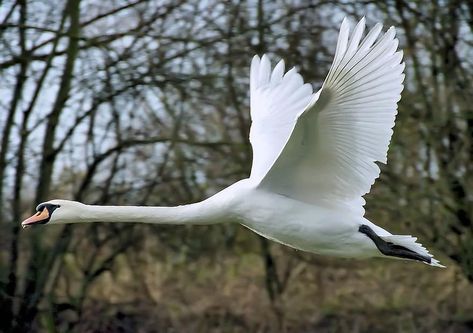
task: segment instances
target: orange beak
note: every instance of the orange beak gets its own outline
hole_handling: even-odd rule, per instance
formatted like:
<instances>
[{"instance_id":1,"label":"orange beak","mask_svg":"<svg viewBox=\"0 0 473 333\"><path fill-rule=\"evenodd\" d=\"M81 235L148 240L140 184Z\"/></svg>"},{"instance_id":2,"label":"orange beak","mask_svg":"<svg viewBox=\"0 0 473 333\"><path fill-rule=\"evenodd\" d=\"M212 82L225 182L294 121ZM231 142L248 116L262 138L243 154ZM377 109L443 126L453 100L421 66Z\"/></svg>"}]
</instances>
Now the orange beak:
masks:
<instances>
[{"instance_id":1,"label":"orange beak","mask_svg":"<svg viewBox=\"0 0 473 333\"><path fill-rule=\"evenodd\" d=\"M49 220L49 212L47 208L44 208L42 211L38 212L34 215L24 220L21 224L23 228L26 228L32 225L37 224L44 224L48 222Z\"/></svg>"}]
</instances>

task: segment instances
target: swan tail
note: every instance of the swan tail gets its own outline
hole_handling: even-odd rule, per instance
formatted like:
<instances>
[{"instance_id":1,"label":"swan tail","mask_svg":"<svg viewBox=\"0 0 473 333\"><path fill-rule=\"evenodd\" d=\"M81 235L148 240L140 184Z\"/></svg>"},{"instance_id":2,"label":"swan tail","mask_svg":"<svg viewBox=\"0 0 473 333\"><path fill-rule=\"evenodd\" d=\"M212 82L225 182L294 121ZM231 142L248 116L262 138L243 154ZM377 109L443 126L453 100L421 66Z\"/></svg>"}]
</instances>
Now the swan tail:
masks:
<instances>
[{"instance_id":1,"label":"swan tail","mask_svg":"<svg viewBox=\"0 0 473 333\"><path fill-rule=\"evenodd\" d=\"M433 258L433 255L421 244L417 242L417 238L409 235L388 235L379 237L389 244L390 243L394 245L394 249L398 248L397 247L403 248L410 252L413 252L420 256L419 259L415 258L407 258L421 261L428 265L438 267L445 268L437 259Z\"/></svg>"},{"instance_id":2,"label":"swan tail","mask_svg":"<svg viewBox=\"0 0 473 333\"><path fill-rule=\"evenodd\" d=\"M377 234L369 225L363 224L359 227L359 231L369 237L374 243L382 254L388 256L419 261L431 266L440 267L444 268L445 266L441 265L439 261L435 259L423 245L416 242L418 238L408 235L394 235L390 234L383 229L376 227L382 235Z\"/></svg>"}]
</instances>

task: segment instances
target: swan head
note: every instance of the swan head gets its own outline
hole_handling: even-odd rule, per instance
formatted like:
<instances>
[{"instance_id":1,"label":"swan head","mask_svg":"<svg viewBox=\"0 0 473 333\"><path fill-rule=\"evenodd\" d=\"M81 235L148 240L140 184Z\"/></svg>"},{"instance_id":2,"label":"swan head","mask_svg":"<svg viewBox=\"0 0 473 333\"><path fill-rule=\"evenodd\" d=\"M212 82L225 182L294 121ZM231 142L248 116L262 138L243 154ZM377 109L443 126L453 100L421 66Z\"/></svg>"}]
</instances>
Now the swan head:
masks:
<instances>
[{"instance_id":1,"label":"swan head","mask_svg":"<svg viewBox=\"0 0 473 333\"><path fill-rule=\"evenodd\" d=\"M81 203L75 201L63 200L52 200L39 204L36 208L36 213L32 216L24 220L21 224L23 228L26 228L35 225L53 224L64 223L69 223L73 222L78 219L83 211L85 205Z\"/></svg>"}]
</instances>

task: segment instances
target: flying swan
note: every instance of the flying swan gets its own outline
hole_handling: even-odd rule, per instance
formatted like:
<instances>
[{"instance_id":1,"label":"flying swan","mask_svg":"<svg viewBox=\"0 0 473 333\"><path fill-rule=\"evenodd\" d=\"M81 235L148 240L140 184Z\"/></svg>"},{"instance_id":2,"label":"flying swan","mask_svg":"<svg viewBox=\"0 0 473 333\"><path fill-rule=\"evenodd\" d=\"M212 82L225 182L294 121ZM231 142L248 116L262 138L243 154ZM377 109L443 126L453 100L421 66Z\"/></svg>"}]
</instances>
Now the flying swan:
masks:
<instances>
[{"instance_id":1,"label":"flying swan","mask_svg":"<svg viewBox=\"0 0 473 333\"><path fill-rule=\"evenodd\" d=\"M409 259L444 268L414 237L407 235L394 235L364 218L364 196L381 172L375 161L386 163L388 148L403 85L405 65L402 61L403 53L399 51L394 26L381 35L382 26L379 22L362 38L366 22L363 17L351 33L346 18L342 22L333 63L321 88L315 95L310 84L304 84L302 77L294 68L285 73L284 61L280 61L273 69L267 56L255 56L251 63L250 81L252 122L250 136L254 157L250 177L236 183L207 199L197 203L173 207L113 206L86 205L75 201L53 200L38 205L36 214L22 222L23 227L40 224L52 224L94 222L135 222L165 224L196 224L239 223L262 236L297 249L324 255L358 258L383 257Z\"/></svg>"}]
</instances>

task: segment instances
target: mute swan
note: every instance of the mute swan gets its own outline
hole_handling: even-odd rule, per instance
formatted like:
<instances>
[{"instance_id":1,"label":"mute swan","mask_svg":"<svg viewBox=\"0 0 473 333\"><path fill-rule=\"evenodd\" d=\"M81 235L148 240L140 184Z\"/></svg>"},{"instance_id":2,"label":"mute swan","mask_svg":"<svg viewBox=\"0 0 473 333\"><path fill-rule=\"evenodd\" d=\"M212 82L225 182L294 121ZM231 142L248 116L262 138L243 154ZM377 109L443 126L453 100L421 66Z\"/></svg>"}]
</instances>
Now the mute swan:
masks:
<instances>
[{"instance_id":1,"label":"mute swan","mask_svg":"<svg viewBox=\"0 0 473 333\"><path fill-rule=\"evenodd\" d=\"M285 73L282 59L272 70L267 55L253 57L250 73L251 115L252 121L250 137L254 155L250 177L234 184L202 202L174 207L102 206L86 205L75 201L53 200L38 205L36 214L22 222L23 227L39 224L49 224L95 222L135 222L165 224L194 224L239 223L267 238L300 250L326 255L360 258L367 257L386 257L416 260L433 266L443 267L414 237L407 235L394 235L364 218L363 198L381 172L375 161L386 163L388 149L404 79L404 66L393 26L379 37L383 26L379 22L362 38L366 22L363 17L351 33L346 19L342 21L333 63L321 89L314 95L310 84L305 84L295 68Z\"/></svg>"}]
</instances>

